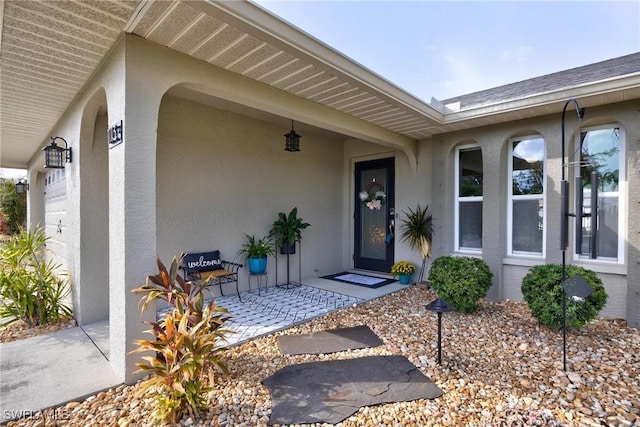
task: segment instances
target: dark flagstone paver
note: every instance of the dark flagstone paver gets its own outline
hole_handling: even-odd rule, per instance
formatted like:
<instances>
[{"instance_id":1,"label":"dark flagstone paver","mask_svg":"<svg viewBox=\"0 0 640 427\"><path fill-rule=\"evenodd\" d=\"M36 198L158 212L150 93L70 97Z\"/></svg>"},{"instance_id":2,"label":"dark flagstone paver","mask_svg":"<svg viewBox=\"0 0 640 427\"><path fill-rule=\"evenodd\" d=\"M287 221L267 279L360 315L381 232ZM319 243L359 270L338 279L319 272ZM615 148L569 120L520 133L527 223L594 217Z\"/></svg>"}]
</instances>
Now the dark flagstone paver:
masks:
<instances>
[{"instance_id":1,"label":"dark flagstone paver","mask_svg":"<svg viewBox=\"0 0 640 427\"><path fill-rule=\"evenodd\" d=\"M342 421L364 406L419 399L434 399L444 394L438 387L404 356L373 356L353 359L315 362L287 366L264 380L263 384L268 387L272 397L272 410L269 424L337 423Z\"/></svg>"},{"instance_id":2,"label":"dark flagstone paver","mask_svg":"<svg viewBox=\"0 0 640 427\"><path fill-rule=\"evenodd\" d=\"M355 327L334 329L325 331L319 331L308 334L296 335L284 335L278 337L278 346L282 354L298 355L299 354L323 354L349 350L350 349L358 349L383 345L383 341L366 325L361 325Z\"/></svg>"}]
</instances>

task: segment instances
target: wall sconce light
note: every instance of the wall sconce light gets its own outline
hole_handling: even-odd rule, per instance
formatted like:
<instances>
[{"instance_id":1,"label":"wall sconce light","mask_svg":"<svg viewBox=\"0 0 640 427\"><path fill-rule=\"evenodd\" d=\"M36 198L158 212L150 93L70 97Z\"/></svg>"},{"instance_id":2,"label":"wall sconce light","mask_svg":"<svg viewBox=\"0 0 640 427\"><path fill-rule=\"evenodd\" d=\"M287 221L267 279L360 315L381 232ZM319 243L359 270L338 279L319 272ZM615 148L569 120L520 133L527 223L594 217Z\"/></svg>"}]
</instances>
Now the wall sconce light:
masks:
<instances>
[{"instance_id":1,"label":"wall sconce light","mask_svg":"<svg viewBox=\"0 0 640 427\"><path fill-rule=\"evenodd\" d=\"M65 139L61 137L51 137L51 144L43 148L43 150L45 153L45 168L55 168L60 169L65 167L65 161L70 163L72 159L72 151L70 146L69 148ZM65 148L59 147L56 143L57 138L63 141L65 145Z\"/></svg>"},{"instance_id":2,"label":"wall sconce light","mask_svg":"<svg viewBox=\"0 0 640 427\"><path fill-rule=\"evenodd\" d=\"M18 181L15 185L15 189L17 194L22 194L27 193L25 192L29 190L29 185L25 178L23 179Z\"/></svg>"},{"instance_id":3,"label":"wall sconce light","mask_svg":"<svg viewBox=\"0 0 640 427\"><path fill-rule=\"evenodd\" d=\"M301 137L302 136L298 135L294 130L293 121L292 119L292 128L290 132L284 135L286 139L286 143L285 150L291 152L295 152L300 151L299 145L299 141Z\"/></svg>"}]
</instances>

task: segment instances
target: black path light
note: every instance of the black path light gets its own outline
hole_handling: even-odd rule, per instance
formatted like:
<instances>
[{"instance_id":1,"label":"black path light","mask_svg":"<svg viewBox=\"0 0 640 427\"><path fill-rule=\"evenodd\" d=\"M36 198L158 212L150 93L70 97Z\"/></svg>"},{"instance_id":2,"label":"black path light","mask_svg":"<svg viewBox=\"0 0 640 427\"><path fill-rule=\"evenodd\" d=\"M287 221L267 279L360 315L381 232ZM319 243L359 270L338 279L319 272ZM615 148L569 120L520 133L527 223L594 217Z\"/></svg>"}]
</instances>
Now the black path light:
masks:
<instances>
[{"instance_id":1,"label":"black path light","mask_svg":"<svg viewBox=\"0 0 640 427\"><path fill-rule=\"evenodd\" d=\"M438 298L427 305L426 304L426 309L432 311L436 311L438 318L438 339L437 343L438 349L438 365L441 365L441 353L442 335L441 331L442 319L442 313L453 311L453 308L448 305L442 298Z\"/></svg>"},{"instance_id":2,"label":"black path light","mask_svg":"<svg viewBox=\"0 0 640 427\"><path fill-rule=\"evenodd\" d=\"M290 132L284 135L286 139L286 143L285 150L291 152L295 152L300 151L299 143L301 136L295 132L293 124L293 119L292 122L292 127Z\"/></svg>"},{"instance_id":3,"label":"black path light","mask_svg":"<svg viewBox=\"0 0 640 427\"><path fill-rule=\"evenodd\" d=\"M43 148L43 150L45 153L45 168L53 168L60 169L65 167L65 163L68 162L70 163L72 159L72 152L71 147L68 147L67 141L61 137L51 137L51 144ZM58 139L64 142L64 148L60 147L55 143Z\"/></svg>"},{"instance_id":4,"label":"black path light","mask_svg":"<svg viewBox=\"0 0 640 427\"><path fill-rule=\"evenodd\" d=\"M15 183L15 189L17 194L25 194L29 189L29 185L25 178L20 180Z\"/></svg>"},{"instance_id":5,"label":"black path light","mask_svg":"<svg viewBox=\"0 0 640 427\"><path fill-rule=\"evenodd\" d=\"M567 298L570 297L574 303L579 303L584 302L585 299L593 293L593 289L585 280L581 275L575 275L563 281L562 288L562 296L563 300L562 304L563 316L563 368L566 372L566 358L567 351L566 346L566 324ZM566 274L563 270L563 275Z\"/></svg>"}]
</instances>

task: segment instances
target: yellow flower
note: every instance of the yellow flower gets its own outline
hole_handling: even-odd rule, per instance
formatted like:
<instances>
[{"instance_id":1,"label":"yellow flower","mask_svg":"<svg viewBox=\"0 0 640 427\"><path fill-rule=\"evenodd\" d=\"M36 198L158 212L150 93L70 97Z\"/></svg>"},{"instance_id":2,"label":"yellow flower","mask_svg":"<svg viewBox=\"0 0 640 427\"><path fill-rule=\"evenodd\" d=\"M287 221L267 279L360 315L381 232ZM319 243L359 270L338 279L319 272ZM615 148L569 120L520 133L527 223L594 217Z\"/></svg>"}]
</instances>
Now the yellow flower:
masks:
<instances>
[{"instance_id":1,"label":"yellow flower","mask_svg":"<svg viewBox=\"0 0 640 427\"><path fill-rule=\"evenodd\" d=\"M399 261L392 265L391 272L394 275L410 275L415 272L416 268L414 264L408 261Z\"/></svg>"}]
</instances>

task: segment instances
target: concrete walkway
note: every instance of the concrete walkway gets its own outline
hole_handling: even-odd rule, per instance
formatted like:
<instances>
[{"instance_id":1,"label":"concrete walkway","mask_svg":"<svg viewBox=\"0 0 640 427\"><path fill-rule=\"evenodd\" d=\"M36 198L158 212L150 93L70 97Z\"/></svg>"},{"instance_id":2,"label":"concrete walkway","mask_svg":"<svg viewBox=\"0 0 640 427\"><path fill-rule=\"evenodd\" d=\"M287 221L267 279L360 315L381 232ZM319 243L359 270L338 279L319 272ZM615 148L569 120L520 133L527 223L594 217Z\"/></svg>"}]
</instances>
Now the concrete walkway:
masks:
<instances>
[{"instance_id":1,"label":"concrete walkway","mask_svg":"<svg viewBox=\"0 0 640 427\"><path fill-rule=\"evenodd\" d=\"M17 418L35 415L41 410L70 401L84 398L97 392L116 386L120 383L113 372L104 350L100 350L94 342L81 327L75 327L45 335L37 336L18 341L0 344L0 422L4 422ZM90 325L87 329L93 330L97 336L104 336L103 325Z\"/></svg>"},{"instance_id":2,"label":"concrete walkway","mask_svg":"<svg viewBox=\"0 0 640 427\"><path fill-rule=\"evenodd\" d=\"M109 361L109 326L107 321L100 323L67 329L46 335L38 336L13 342L0 344L0 423L19 418L35 415L41 410L82 399L103 390L115 387L121 384L112 370ZM369 300L406 288L397 282L375 289L341 283L320 278L305 280L305 285L338 293L363 300ZM254 327L256 336L269 331ZM267 298L271 295L272 289L267 292L263 290L262 294ZM244 341L250 337L244 336Z\"/></svg>"}]
</instances>

